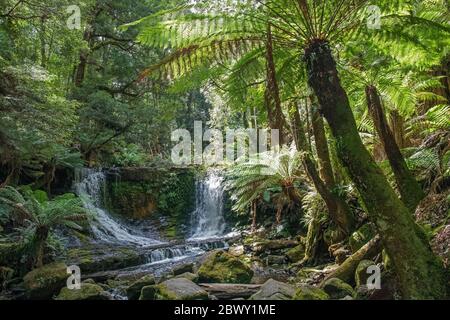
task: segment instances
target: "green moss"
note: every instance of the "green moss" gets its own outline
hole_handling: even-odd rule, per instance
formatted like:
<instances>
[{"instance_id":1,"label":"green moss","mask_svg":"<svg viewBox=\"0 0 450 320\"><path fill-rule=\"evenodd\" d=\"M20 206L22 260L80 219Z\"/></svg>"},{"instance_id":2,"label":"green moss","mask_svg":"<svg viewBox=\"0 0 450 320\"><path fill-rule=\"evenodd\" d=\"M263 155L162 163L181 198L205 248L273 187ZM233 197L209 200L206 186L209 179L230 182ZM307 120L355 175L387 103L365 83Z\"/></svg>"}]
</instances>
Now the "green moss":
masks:
<instances>
[{"instance_id":1,"label":"green moss","mask_svg":"<svg viewBox=\"0 0 450 320\"><path fill-rule=\"evenodd\" d=\"M154 285L149 285L151 286L146 286L141 289L141 293L139 299L140 300L155 300L156 288L156 286Z\"/></svg>"},{"instance_id":2,"label":"green moss","mask_svg":"<svg viewBox=\"0 0 450 320\"><path fill-rule=\"evenodd\" d=\"M26 291L28 298L33 299L39 300L44 299L50 299L54 294L58 293L61 288L66 285L66 281L69 276L67 272L67 266L63 263L51 263L53 264L46 265L41 268L36 269L30 272L23 277L24 283L24 287Z\"/></svg>"},{"instance_id":3,"label":"green moss","mask_svg":"<svg viewBox=\"0 0 450 320\"><path fill-rule=\"evenodd\" d=\"M328 294L322 290L318 288L310 286L301 286L296 292L293 298L293 300L328 300L329 298Z\"/></svg>"},{"instance_id":4,"label":"green moss","mask_svg":"<svg viewBox=\"0 0 450 320\"><path fill-rule=\"evenodd\" d=\"M148 286L153 285L155 284L155 280L153 276L151 275L146 275L133 283L126 289L126 293L129 300L137 300L140 296L142 288Z\"/></svg>"},{"instance_id":5,"label":"green moss","mask_svg":"<svg viewBox=\"0 0 450 320\"><path fill-rule=\"evenodd\" d=\"M77 290L71 290L66 287L61 290L59 294L56 298L56 300L109 300L109 295L105 292L103 288L98 285L90 283L81 283L81 289Z\"/></svg>"},{"instance_id":6,"label":"green moss","mask_svg":"<svg viewBox=\"0 0 450 320\"><path fill-rule=\"evenodd\" d=\"M373 238L376 234L374 226L369 223L364 225L352 234L349 240L349 245L353 253L357 251Z\"/></svg>"},{"instance_id":7,"label":"green moss","mask_svg":"<svg viewBox=\"0 0 450 320\"><path fill-rule=\"evenodd\" d=\"M303 244L301 244L297 246L289 250L288 250L286 254L290 261L294 263L299 261L302 260L305 254L305 248Z\"/></svg>"},{"instance_id":8,"label":"green moss","mask_svg":"<svg viewBox=\"0 0 450 320\"><path fill-rule=\"evenodd\" d=\"M223 251L217 251L209 254L205 261L198 270L199 280L201 282L214 283L212 282L225 283L250 283L253 276L253 271L239 259Z\"/></svg>"},{"instance_id":9,"label":"green moss","mask_svg":"<svg viewBox=\"0 0 450 320\"><path fill-rule=\"evenodd\" d=\"M348 296L352 297L354 293L353 289L351 286L340 279L336 278L332 278L327 280L324 284L322 289L328 294L331 299L340 299L344 298Z\"/></svg>"}]
</instances>

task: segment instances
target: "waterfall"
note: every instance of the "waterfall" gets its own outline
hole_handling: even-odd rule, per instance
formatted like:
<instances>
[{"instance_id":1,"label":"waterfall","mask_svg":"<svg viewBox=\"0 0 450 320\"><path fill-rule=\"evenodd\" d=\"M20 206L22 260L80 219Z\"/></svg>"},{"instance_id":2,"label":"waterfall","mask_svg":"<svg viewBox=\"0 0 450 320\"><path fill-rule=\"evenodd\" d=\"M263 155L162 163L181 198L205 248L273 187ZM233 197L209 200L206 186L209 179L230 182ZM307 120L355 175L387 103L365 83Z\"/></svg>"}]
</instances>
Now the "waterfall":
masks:
<instances>
[{"instance_id":1,"label":"waterfall","mask_svg":"<svg viewBox=\"0 0 450 320\"><path fill-rule=\"evenodd\" d=\"M137 231L130 228L112 218L105 210L101 208L102 204L103 194L106 190L106 175L100 170L87 169L85 168L76 171L75 182L75 190L82 200L86 209L94 214L94 220L91 226L93 232L96 239L110 243L125 244L129 244L141 246L146 246L160 244L161 242L144 236Z\"/></svg>"},{"instance_id":2,"label":"waterfall","mask_svg":"<svg viewBox=\"0 0 450 320\"><path fill-rule=\"evenodd\" d=\"M224 191L223 186L223 178L217 170L209 170L204 178L196 182L196 205L195 210L192 215L192 234L191 239L202 239L215 238L223 236L225 231L226 226L223 214Z\"/></svg>"}]
</instances>

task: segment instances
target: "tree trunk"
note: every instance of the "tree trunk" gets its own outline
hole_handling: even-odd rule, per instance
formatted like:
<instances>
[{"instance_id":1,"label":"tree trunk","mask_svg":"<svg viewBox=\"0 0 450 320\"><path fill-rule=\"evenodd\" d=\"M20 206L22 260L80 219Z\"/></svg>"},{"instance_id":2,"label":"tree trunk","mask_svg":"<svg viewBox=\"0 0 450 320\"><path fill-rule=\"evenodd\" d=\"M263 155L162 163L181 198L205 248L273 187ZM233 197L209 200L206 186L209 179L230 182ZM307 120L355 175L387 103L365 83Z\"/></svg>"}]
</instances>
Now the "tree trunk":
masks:
<instances>
[{"instance_id":1,"label":"tree trunk","mask_svg":"<svg viewBox=\"0 0 450 320\"><path fill-rule=\"evenodd\" d=\"M387 156L395 177L397 186L399 190L402 200L412 213L414 212L419 202L424 198L424 194L420 186L408 168L406 163L396 142L394 135L388 125L387 120L382 107L381 100L376 88L373 86L368 85L366 88L366 97L369 111L374 122L377 133L382 143L385 152Z\"/></svg>"},{"instance_id":2,"label":"tree trunk","mask_svg":"<svg viewBox=\"0 0 450 320\"><path fill-rule=\"evenodd\" d=\"M326 42L320 40L311 43L305 51L305 60L307 64L308 80L318 98L321 109L336 139L338 156L348 171L349 175L359 192L371 219L376 225L384 246L393 263L394 268L399 279L400 288L405 299L437 299L446 297L446 279L442 265L433 254L421 229L415 223L411 213L397 196L385 177L363 144L358 132L356 124L347 95L341 85L331 50Z\"/></svg>"},{"instance_id":3,"label":"tree trunk","mask_svg":"<svg viewBox=\"0 0 450 320\"><path fill-rule=\"evenodd\" d=\"M285 142L284 131L284 122L285 122L281 106L281 102L279 93L279 89L276 77L276 69L274 61L273 52L273 43L271 30L270 23L267 27L266 56L266 81L265 102L267 110L269 124L271 129L279 129L280 145L281 145Z\"/></svg>"},{"instance_id":4,"label":"tree trunk","mask_svg":"<svg viewBox=\"0 0 450 320\"><path fill-rule=\"evenodd\" d=\"M320 177L315 164L310 156L311 152L308 145L304 131L304 127L297 107L293 107L290 113L292 117L292 124L294 139L296 144L297 150L303 153L302 163L308 176L313 183L317 191L326 204L330 216L332 220L338 227L342 231L343 235L349 235L353 228L354 220L350 211L344 202L338 197L330 191Z\"/></svg>"},{"instance_id":5,"label":"tree trunk","mask_svg":"<svg viewBox=\"0 0 450 320\"><path fill-rule=\"evenodd\" d=\"M36 240L36 244L37 248L36 255L36 267L38 268L42 267L44 263L43 264L44 259L45 251L46 244L49 232L49 229L45 226L38 226L36 230L36 236L35 234Z\"/></svg>"}]
</instances>

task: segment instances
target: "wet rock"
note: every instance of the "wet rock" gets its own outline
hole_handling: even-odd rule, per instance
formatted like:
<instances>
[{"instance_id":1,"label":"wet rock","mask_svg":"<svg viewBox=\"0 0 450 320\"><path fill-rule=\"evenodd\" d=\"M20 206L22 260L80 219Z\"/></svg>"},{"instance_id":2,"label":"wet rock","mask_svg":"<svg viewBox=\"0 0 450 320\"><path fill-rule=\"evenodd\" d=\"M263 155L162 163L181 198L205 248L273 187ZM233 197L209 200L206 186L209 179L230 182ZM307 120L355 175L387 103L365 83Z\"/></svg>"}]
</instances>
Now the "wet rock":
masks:
<instances>
[{"instance_id":1,"label":"wet rock","mask_svg":"<svg viewBox=\"0 0 450 320\"><path fill-rule=\"evenodd\" d=\"M96 284L88 283L82 283L80 289L76 289L72 290L66 287L61 290L59 294L56 298L56 300L111 300L112 296L106 292L104 290L102 287Z\"/></svg>"},{"instance_id":2,"label":"wet rock","mask_svg":"<svg viewBox=\"0 0 450 320\"><path fill-rule=\"evenodd\" d=\"M300 244L295 247L287 251L286 255L288 258L290 262L294 263L299 261L303 259L304 257L305 252L305 248L303 244Z\"/></svg>"},{"instance_id":3,"label":"wet rock","mask_svg":"<svg viewBox=\"0 0 450 320\"><path fill-rule=\"evenodd\" d=\"M36 300L43 300L50 299L62 289L66 284L69 275L67 272L67 266L63 263L52 263L32 271L25 275L23 279L24 281L24 288L29 299Z\"/></svg>"},{"instance_id":4,"label":"wet rock","mask_svg":"<svg viewBox=\"0 0 450 320\"><path fill-rule=\"evenodd\" d=\"M297 289L297 290L293 298L293 300L327 300L330 298L326 292L316 287L305 285L304 285Z\"/></svg>"},{"instance_id":5,"label":"wet rock","mask_svg":"<svg viewBox=\"0 0 450 320\"><path fill-rule=\"evenodd\" d=\"M340 279L336 278L329 278L324 284L322 289L329 295L330 299L341 299L347 296L353 296L354 292L353 288L351 286Z\"/></svg>"},{"instance_id":6,"label":"wet rock","mask_svg":"<svg viewBox=\"0 0 450 320\"><path fill-rule=\"evenodd\" d=\"M151 275L147 275L132 283L129 287L125 288L126 294L129 300L138 300L141 294L141 291L143 287L153 285L155 284L155 278Z\"/></svg>"},{"instance_id":7,"label":"wet rock","mask_svg":"<svg viewBox=\"0 0 450 320\"><path fill-rule=\"evenodd\" d=\"M355 273L355 282L357 287L361 286L362 285L366 285L367 281L367 279L372 275L368 273L367 274L367 269L371 266L376 265L373 261L369 260L362 260L358 265L356 270Z\"/></svg>"},{"instance_id":8,"label":"wet rock","mask_svg":"<svg viewBox=\"0 0 450 320\"><path fill-rule=\"evenodd\" d=\"M121 269L142 264L146 262L145 255L138 252L134 249L126 247L97 246L95 247L89 247L70 249L67 253L67 260L71 264L77 265L80 267L82 274Z\"/></svg>"},{"instance_id":9,"label":"wet rock","mask_svg":"<svg viewBox=\"0 0 450 320\"><path fill-rule=\"evenodd\" d=\"M236 257L238 257L242 256L245 252L244 246L242 245L238 245L230 247L228 253Z\"/></svg>"},{"instance_id":10,"label":"wet rock","mask_svg":"<svg viewBox=\"0 0 450 320\"><path fill-rule=\"evenodd\" d=\"M141 289L141 293L139 299L140 300L155 300L156 286L157 285L149 285L151 286L146 286Z\"/></svg>"},{"instance_id":11,"label":"wet rock","mask_svg":"<svg viewBox=\"0 0 450 320\"><path fill-rule=\"evenodd\" d=\"M184 264L176 266L172 269L172 272L175 277L176 276L185 273L192 273L193 271L194 266L193 263L186 263L188 264Z\"/></svg>"},{"instance_id":12,"label":"wet rock","mask_svg":"<svg viewBox=\"0 0 450 320\"><path fill-rule=\"evenodd\" d=\"M163 282L155 286L156 289L155 294L155 299L158 300L208 300L208 293L200 287L191 281L187 279L183 278L175 278Z\"/></svg>"},{"instance_id":13,"label":"wet rock","mask_svg":"<svg viewBox=\"0 0 450 320\"><path fill-rule=\"evenodd\" d=\"M250 283L253 275L253 271L239 259L223 251L213 251L205 259L198 271L199 279L200 282L211 283Z\"/></svg>"},{"instance_id":14,"label":"wet rock","mask_svg":"<svg viewBox=\"0 0 450 320\"><path fill-rule=\"evenodd\" d=\"M288 284L284 283L271 279L265 283L261 286L260 290L249 298L249 300L291 300L294 295L295 295L296 291L295 287Z\"/></svg>"},{"instance_id":15,"label":"wet rock","mask_svg":"<svg viewBox=\"0 0 450 320\"><path fill-rule=\"evenodd\" d=\"M198 282L199 276L196 274L189 272L187 272L176 276L175 278L185 278L195 283L197 283Z\"/></svg>"}]
</instances>

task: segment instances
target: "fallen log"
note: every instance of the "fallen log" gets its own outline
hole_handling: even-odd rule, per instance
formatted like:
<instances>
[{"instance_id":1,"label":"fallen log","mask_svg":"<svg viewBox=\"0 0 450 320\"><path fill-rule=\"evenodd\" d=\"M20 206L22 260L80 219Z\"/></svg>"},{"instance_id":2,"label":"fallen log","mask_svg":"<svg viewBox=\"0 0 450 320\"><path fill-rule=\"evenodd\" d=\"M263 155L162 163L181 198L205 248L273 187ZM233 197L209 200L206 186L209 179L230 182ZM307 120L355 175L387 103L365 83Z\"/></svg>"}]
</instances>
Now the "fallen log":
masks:
<instances>
[{"instance_id":1,"label":"fallen log","mask_svg":"<svg viewBox=\"0 0 450 320\"><path fill-rule=\"evenodd\" d=\"M321 284L322 286L329 278L338 278L347 283L352 284L354 283L355 279L354 275L359 263L363 260L370 260L374 258L382 249L381 241L379 236L377 235L365 245L352 255L345 260L339 267L334 270L328 275L324 279Z\"/></svg>"},{"instance_id":2,"label":"fallen log","mask_svg":"<svg viewBox=\"0 0 450 320\"><path fill-rule=\"evenodd\" d=\"M261 287L261 285L255 284L233 284L211 283L203 283L198 285L210 294L214 296L220 300L229 300L239 298L248 298L252 295L256 293Z\"/></svg>"}]
</instances>

